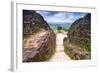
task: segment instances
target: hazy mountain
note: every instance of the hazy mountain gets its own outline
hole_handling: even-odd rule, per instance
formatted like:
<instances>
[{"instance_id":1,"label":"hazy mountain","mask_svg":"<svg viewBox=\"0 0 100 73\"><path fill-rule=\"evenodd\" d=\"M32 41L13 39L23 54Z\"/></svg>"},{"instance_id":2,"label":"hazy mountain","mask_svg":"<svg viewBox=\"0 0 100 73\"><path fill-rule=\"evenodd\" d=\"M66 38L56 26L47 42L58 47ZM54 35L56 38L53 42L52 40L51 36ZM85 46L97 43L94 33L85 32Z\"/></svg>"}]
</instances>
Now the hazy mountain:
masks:
<instances>
[{"instance_id":1,"label":"hazy mountain","mask_svg":"<svg viewBox=\"0 0 100 73\"><path fill-rule=\"evenodd\" d=\"M57 29L57 27L62 27L64 29L68 30L70 28L71 24L72 23L62 23L64 24L60 23L59 24L49 23L49 24L50 28L55 29Z\"/></svg>"}]
</instances>

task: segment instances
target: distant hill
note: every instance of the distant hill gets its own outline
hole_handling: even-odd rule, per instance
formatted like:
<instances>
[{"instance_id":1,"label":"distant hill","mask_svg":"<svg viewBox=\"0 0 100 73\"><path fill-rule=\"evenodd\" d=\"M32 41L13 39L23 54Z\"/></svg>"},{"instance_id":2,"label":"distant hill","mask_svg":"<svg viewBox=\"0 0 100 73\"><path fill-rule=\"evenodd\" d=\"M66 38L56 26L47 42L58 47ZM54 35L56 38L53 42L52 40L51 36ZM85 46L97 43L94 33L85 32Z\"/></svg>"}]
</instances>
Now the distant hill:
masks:
<instances>
[{"instance_id":1,"label":"distant hill","mask_svg":"<svg viewBox=\"0 0 100 73\"><path fill-rule=\"evenodd\" d=\"M49 23L50 28L54 30L58 28L58 27L62 27L64 30L68 30L70 28L71 24L72 23L63 23L55 24L57 23L53 24L55 23Z\"/></svg>"}]
</instances>

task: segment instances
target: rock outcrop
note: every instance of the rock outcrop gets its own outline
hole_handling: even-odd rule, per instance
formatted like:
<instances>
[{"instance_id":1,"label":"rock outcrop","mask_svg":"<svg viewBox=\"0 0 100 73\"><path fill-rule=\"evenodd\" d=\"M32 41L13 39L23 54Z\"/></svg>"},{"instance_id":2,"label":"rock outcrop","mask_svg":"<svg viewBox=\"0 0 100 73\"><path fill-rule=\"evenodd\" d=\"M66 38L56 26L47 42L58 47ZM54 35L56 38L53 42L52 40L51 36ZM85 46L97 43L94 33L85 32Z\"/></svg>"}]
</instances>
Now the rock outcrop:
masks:
<instances>
[{"instance_id":1,"label":"rock outcrop","mask_svg":"<svg viewBox=\"0 0 100 73\"><path fill-rule=\"evenodd\" d=\"M69 30L67 36L68 34L68 38L64 40L66 40L66 46L68 49L72 49L71 50L70 52L74 55L75 55L75 51L79 51L81 54L80 59L90 59L91 57L91 14L88 13L87 15L82 18L79 19L74 22L71 26Z\"/></svg>"},{"instance_id":2,"label":"rock outcrop","mask_svg":"<svg viewBox=\"0 0 100 73\"><path fill-rule=\"evenodd\" d=\"M50 30L50 27L49 26L42 16L38 13L35 12L37 11L31 10L23 10L23 35L25 36L32 35L30 34L35 33L43 29L44 30Z\"/></svg>"},{"instance_id":3,"label":"rock outcrop","mask_svg":"<svg viewBox=\"0 0 100 73\"><path fill-rule=\"evenodd\" d=\"M89 14L88 13L85 17L81 18L73 23L69 30L68 35L68 39L69 37L70 42L74 42L72 41L71 40L78 37L79 38L85 38L90 39L91 35L91 23L90 18L91 20L91 15Z\"/></svg>"},{"instance_id":4,"label":"rock outcrop","mask_svg":"<svg viewBox=\"0 0 100 73\"><path fill-rule=\"evenodd\" d=\"M23 46L24 44L23 49L23 62L34 62L45 61L49 59L54 53L55 52L56 40L56 36L55 34L49 26L48 24L40 14L33 10L23 10ZM42 32L43 33L43 32L45 33L46 31L46 34L43 35L42 33L42 37L40 34L40 36L38 35ZM38 37L34 38L37 34ZM28 44L28 45L26 44L27 42ZM30 37L31 35L31 39ZM39 46L36 46L37 45ZM24 47L25 46L27 47Z\"/></svg>"}]
</instances>

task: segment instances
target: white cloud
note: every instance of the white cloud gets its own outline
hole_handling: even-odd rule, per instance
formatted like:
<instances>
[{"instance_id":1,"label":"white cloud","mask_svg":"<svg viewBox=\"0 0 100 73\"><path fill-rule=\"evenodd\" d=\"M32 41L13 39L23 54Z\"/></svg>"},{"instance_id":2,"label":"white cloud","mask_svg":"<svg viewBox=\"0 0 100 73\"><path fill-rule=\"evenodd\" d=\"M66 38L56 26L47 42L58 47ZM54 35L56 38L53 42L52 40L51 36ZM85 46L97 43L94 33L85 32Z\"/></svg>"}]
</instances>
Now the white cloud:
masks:
<instances>
[{"instance_id":1,"label":"white cloud","mask_svg":"<svg viewBox=\"0 0 100 73\"><path fill-rule=\"evenodd\" d=\"M82 13L68 12L56 12L52 14L52 12L48 11L36 11L41 14L48 23L72 23L76 20L84 16L85 14L86 13Z\"/></svg>"}]
</instances>

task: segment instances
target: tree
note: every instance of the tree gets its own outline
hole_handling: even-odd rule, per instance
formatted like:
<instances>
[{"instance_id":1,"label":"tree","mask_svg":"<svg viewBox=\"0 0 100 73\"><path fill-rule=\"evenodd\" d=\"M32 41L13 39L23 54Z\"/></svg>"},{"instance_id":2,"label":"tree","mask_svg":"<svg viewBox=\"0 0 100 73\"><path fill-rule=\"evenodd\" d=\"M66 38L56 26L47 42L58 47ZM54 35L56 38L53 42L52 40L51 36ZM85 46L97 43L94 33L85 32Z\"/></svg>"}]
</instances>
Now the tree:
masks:
<instances>
[{"instance_id":1,"label":"tree","mask_svg":"<svg viewBox=\"0 0 100 73\"><path fill-rule=\"evenodd\" d=\"M62 27L57 27L58 32L61 33L62 31Z\"/></svg>"}]
</instances>

